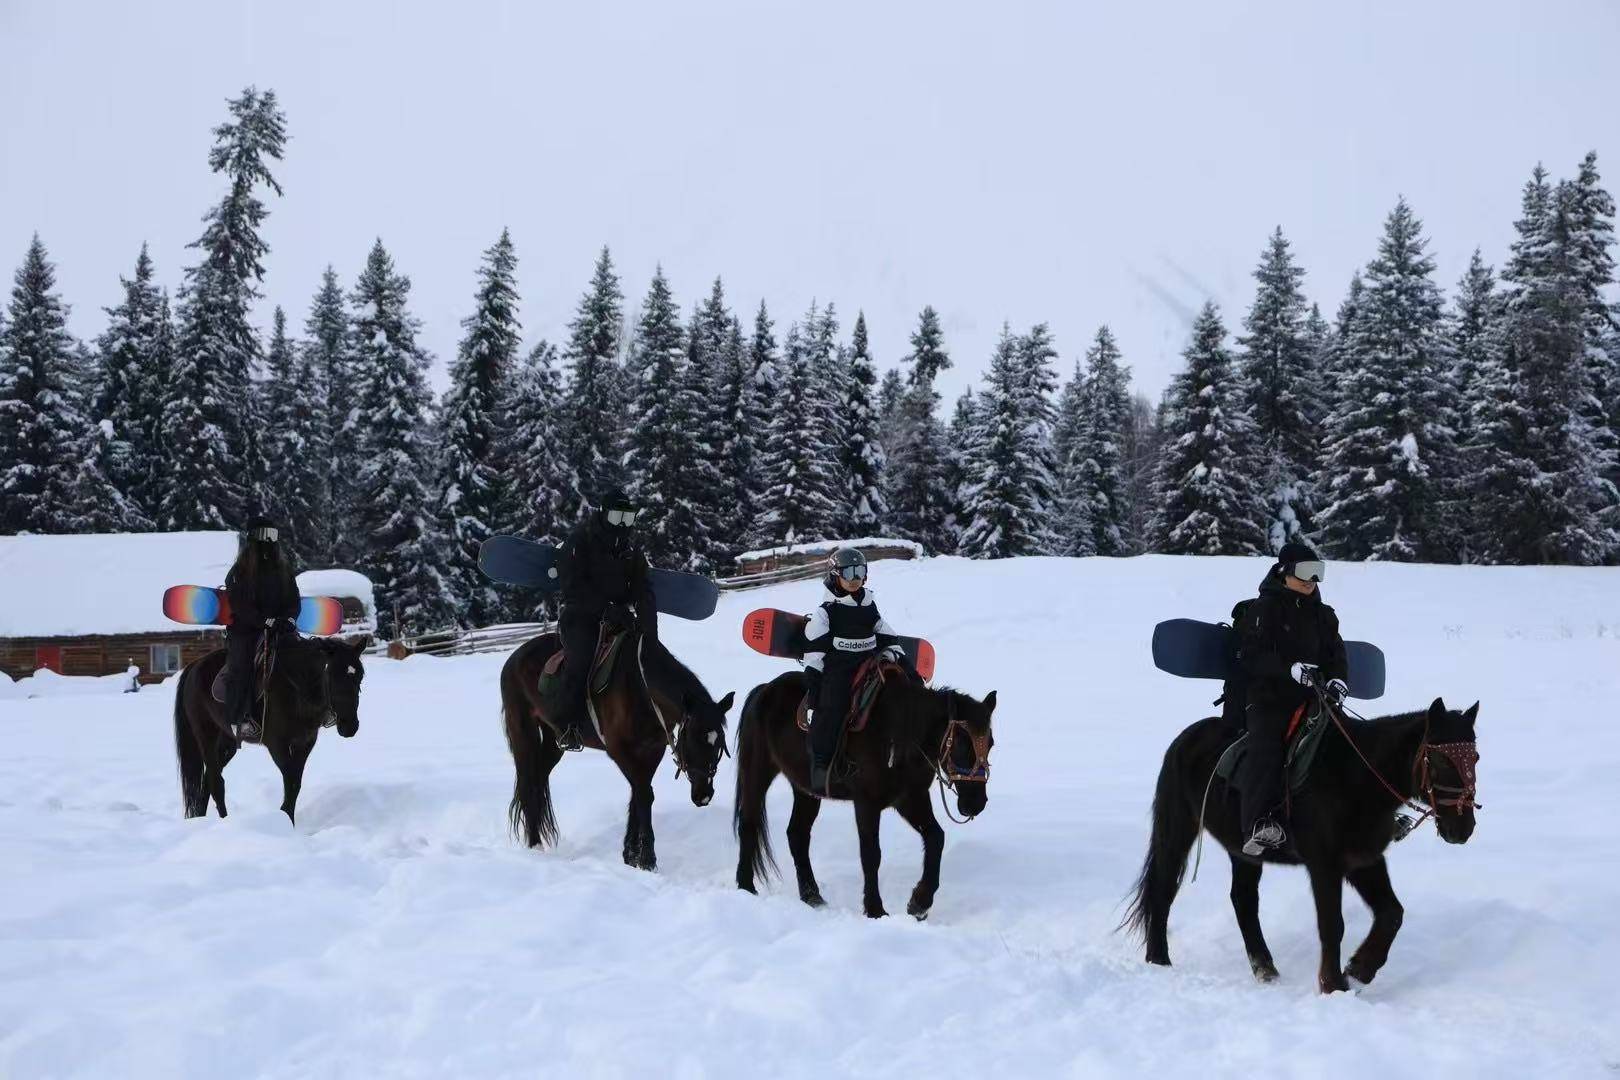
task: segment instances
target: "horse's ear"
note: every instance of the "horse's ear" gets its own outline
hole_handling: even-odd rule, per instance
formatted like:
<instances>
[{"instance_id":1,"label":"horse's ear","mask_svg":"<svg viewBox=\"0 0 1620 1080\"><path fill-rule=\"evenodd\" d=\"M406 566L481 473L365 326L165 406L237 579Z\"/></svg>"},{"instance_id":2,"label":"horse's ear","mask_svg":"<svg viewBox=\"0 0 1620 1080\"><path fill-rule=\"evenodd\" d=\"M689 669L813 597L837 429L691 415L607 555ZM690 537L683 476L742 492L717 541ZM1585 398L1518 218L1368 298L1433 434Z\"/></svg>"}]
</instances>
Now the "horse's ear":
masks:
<instances>
[{"instance_id":1,"label":"horse's ear","mask_svg":"<svg viewBox=\"0 0 1620 1080\"><path fill-rule=\"evenodd\" d=\"M734 702L735 692L728 692L716 705L723 715L728 712Z\"/></svg>"},{"instance_id":2,"label":"horse's ear","mask_svg":"<svg viewBox=\"0 0 1620 1080\"><path fill-rule=\"evenodd\" d=\"M1479 702L1477 701L1467 709L1464 714L1464 719L1472 726L1476 720L1479 708Z\"/></svg>"},{"instance_id":3,"label":"horse's ear","mask_svg":"<svg viewBox=\"0 0 1620 1080\"><path fill-rule=\"evenodd\" d=\"M358 656L370 648L374 640L373 636L369 634L365 634L351 642L352 651Z\"/></svg>"},{"instance_id":4,"label":"horse's ear","mask_svg":"<svg viewBox=\"0 0 1620 1080\"><path fill-rule=\"evenodd\" d=\"M997 692L993 690L984 698L983 703L986 709L987 713L993 713L997 703Z\"/></svg>"},{"instance_id":5,"label":"horse's ear","mask_svg":"<svg viewBox=\"0 0 1620 1080\"><path fill-rule=\"evenodd\" d=\"M1445 715L1447 711L1443 698L1437 697L1431 705L1429 712L1429 717L1431 721L1442 719Z\"/></svg>"}]
</instances>

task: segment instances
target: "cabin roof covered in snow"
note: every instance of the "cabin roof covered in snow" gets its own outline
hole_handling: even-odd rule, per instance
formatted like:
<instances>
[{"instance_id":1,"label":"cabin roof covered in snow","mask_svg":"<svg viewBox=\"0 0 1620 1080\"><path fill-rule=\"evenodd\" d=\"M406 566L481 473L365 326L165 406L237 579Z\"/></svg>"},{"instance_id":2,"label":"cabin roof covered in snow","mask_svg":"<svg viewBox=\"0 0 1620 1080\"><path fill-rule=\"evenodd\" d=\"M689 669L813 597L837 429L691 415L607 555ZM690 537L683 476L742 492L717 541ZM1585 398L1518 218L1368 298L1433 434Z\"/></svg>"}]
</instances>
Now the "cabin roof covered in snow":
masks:
<instances>
[{"instance_id":1,"label":"cabin roof covered in snow","mask_svg":"<svg viewBox=\"0 0 1620 1080\"><path fill-rule=\"evenodd\" d=\"M804 555L831 554L841 547L854 547L864 549L892 549L909 551L919 558L925 553L922 546L912 541L896 538L865 537L852 539L815 541L744 552L736 556L737 561L751 561L765 558L792 555Z\"/></svg>"},{"instance_id":2,"label":"cabin roof covered in snow","mask_svg":"<svg viewBox=\"0 0 1620 1080\"><path fill-rule=\"evenodd\" d=\"M169 620L162 612L162 592L171 585L188 584L220 587L237 554L238 541L234 531L8 536L0 539L0 639L200 631ZM347 571L315 571L300 575L300 591L308 595L356 596L374 612L370 584L363 575ZM326 592L308 588L311 576Z\"/></svg>"}]
</instances>

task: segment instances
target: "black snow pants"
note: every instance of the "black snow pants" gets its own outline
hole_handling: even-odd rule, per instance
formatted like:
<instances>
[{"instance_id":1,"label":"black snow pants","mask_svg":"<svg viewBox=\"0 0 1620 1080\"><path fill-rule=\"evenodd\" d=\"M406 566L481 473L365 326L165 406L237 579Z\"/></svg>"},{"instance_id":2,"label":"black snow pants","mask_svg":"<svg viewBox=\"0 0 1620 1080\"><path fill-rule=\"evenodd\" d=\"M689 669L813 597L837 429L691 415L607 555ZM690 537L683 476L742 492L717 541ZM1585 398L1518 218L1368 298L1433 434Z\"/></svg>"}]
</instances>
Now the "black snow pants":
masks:
<instances>
[{"instance_id":1,"label":"black snow pants","mask_svg":"<svg viewBox=\"0 0 1620 1080\"><path fill-rule=\"evenodd\" d=\"M599 641L603 611L566 604L559 617L559 634L565 657L562 672L562 713L557 719L558 726L581 735L590 729L586 708L586 685Z\"/></svg>"},{"instance_id":2,"label":"black snow pants","mask_svg":"<svg viewBox=\"0 0 1620 1080\"><path fill-rule=\"evenodd\" d=\"M1250 835L1256 822L1279 807L1283 800L1284 738L1293 709L1284 704L1250 704L1246 711L1246 729L1248 733L1240 770L1241 835L1246 838Z\"/></svg>"},{"instance_id":3,"label":"black snow pants","mask_svg":"<svg viewBox=\"0 0 1620 1080\"><path fill-rule=\"evenodd\" d=\"M870 654L835 654L828 657L824 671L807 670L807 695L811 710L809 744L812 760L823 765L830 765L837 748L838 741L850 707L855 673Z\"/></svg>"},{"instance_id":4,"label":"black snow pants","mask_svg":"<svg viewBox=\"0 0 1620 1080\"><path fill-rule=\"evenodd\" d=\"M230 726L239 725L248 719L254 696L255 671L254 666L263 630L229 628L226 635L226 688L225 723Z\"/></svg>"}]
</instances>

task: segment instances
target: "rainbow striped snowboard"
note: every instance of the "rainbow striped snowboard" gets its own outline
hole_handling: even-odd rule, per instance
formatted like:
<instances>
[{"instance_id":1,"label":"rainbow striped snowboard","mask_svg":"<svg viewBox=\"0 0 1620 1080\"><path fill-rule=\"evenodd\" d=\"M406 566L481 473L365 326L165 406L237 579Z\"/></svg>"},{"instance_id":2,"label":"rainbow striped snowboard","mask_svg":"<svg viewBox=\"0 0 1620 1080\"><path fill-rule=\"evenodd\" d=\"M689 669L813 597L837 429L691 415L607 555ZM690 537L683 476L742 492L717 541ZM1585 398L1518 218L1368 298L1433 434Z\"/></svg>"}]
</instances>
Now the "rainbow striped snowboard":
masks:
<instances>
[{"instance_id":1,"label":"rainbow striped snowboard","mask_svg":"<svg viewBox=\"0 0 1620 1080\"><path fill-rule=\"evenodd\" d=\"M188 625L228 625L231 620L228 598L222 590L196 585L181 585L168 588L163 595L163 612L168 619ZM341 629L343 618L340 600L329 597L302 597L296 626L300 633L325 637L335 634Z\"/></svg>"}]
</instances>

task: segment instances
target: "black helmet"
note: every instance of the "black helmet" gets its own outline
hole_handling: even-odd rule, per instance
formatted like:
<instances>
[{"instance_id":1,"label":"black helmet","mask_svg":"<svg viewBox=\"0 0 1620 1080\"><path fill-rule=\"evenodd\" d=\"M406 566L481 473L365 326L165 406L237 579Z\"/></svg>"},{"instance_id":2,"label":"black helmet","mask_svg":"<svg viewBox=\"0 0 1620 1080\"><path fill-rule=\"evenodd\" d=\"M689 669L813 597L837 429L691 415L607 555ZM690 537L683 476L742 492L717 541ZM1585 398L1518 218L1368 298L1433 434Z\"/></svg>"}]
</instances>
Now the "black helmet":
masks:
<instances>
[{"instance_id":1,"label":"black helmet","mask_svg":"<svg viewBox=\"0 0 1620 1080\"><path fill-rule=\"evenodd\" d=\"M868 560L862 551L853 547L841 547L834 552L829 561L831 572L836 576L848 581L857 581L866 579L868 569Z\"/></svg>"},{"instance_id":2,"label":"black helmet","mask_svg":"<svg viewBox=\"0 0 1620 1080\"><path fill-rule=\"evenodd\" d=\"M628 528L633 525L638 513L638 507L621 488L616 487L609 490L600 501L599 512L604 523L613 528Z\"/></svg>"},{"instance_id":3,"label":"black helmet","mask_svg":"<svg viewBox=\"0 0 1620 1080\"><path fill-rule=\"evenodd\" d=\"M1279 552L1276 570L1284 574L1304 580L1319 582L1325 579L1325 568L1324 563L1312 548L1302 542L1289 542Z\"/></svg>"}]
</instances>

